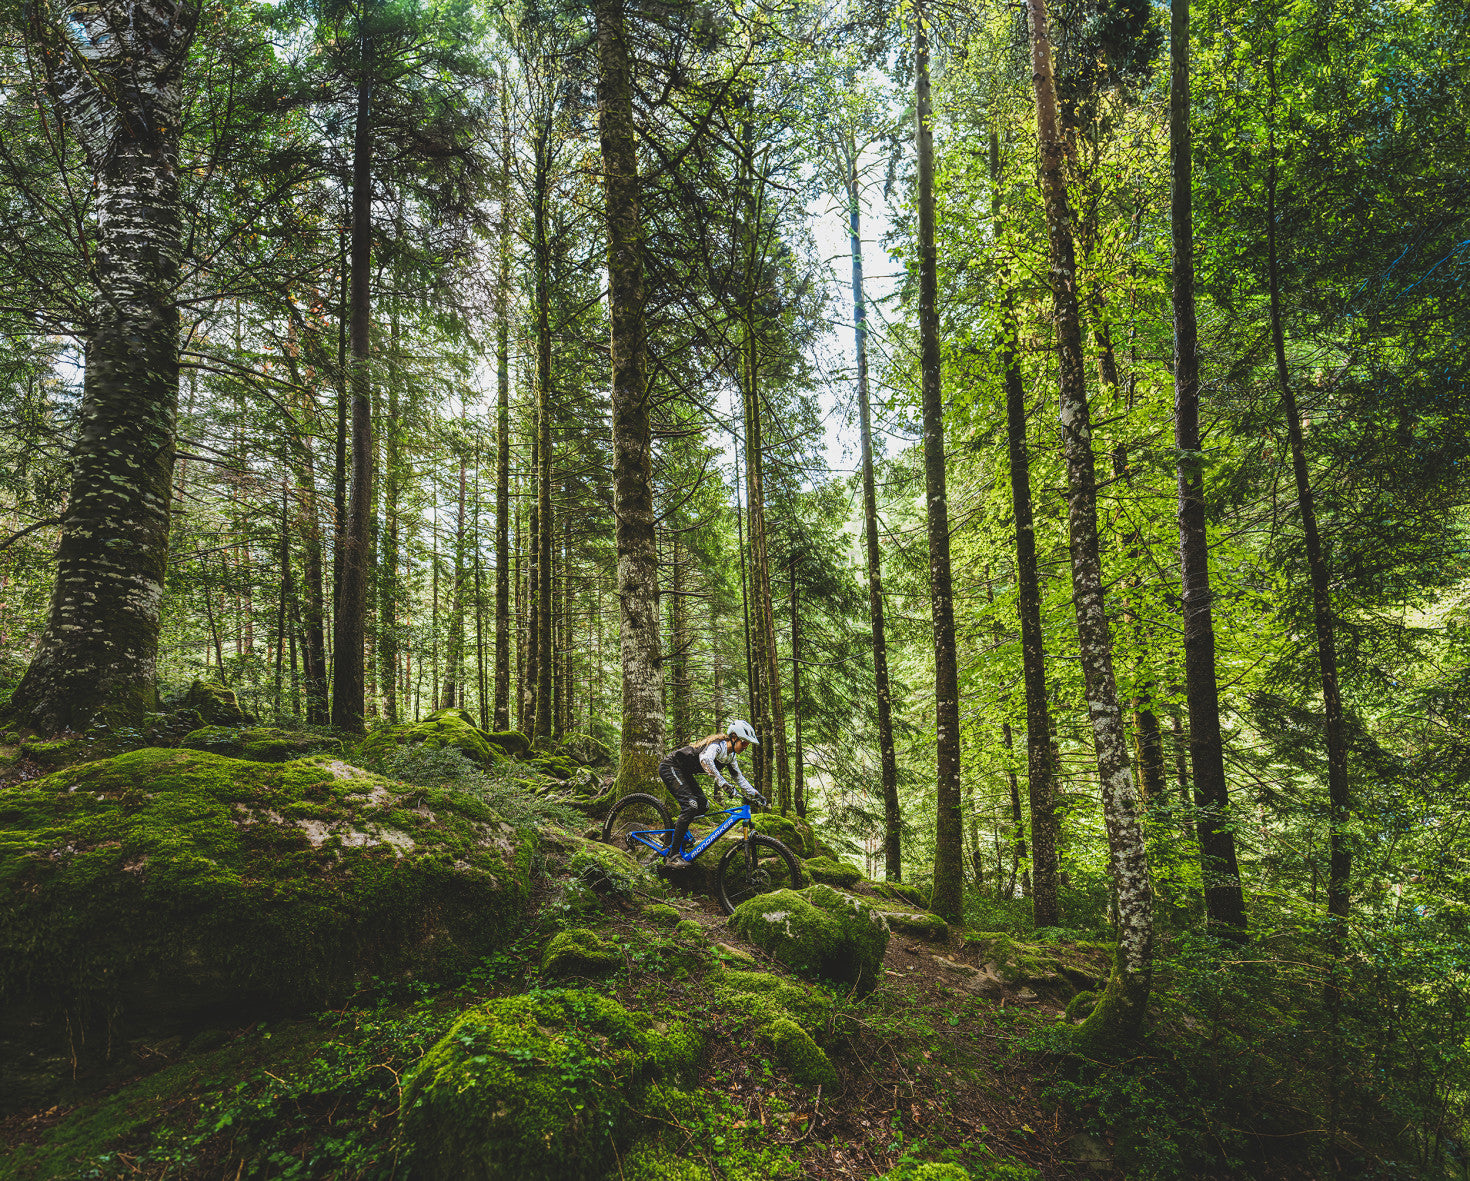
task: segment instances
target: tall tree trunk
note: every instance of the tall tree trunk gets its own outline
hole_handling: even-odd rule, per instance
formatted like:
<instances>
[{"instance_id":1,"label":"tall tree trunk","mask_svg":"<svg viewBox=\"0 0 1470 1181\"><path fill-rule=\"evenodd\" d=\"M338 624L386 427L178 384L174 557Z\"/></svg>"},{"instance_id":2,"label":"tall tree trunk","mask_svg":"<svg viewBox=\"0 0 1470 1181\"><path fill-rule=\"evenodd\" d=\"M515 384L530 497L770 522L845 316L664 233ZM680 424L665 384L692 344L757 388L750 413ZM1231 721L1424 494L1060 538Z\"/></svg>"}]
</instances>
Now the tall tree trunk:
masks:
<instances>
[{"instance_id":1,"label":"tall tree trunk","mask_svg":"<svg viewBox=\"0 0 1470 1181\"><path fill-rule=\"evenodd\" d=\"M794 776L793 793L793 803L797 816L804 818L806 814L804 755L801 724L802 718L802 707L800 673L800 637L796 562L794 552L789 565L790 579L789 607L791 638L792 688L791 702L794 734L793 769Z\"/></svg>"},{"instance_id":2,"label":"tall tree trunk","mask_svg":"<svg viewBox=\"0 0 1470 1181\"><path fill-rule=\"evenodd\" d=\"M510 723L511 651L512 646L510 588L511 568L509 487L510 483L509 344L509 298L511 247L511 230L509 212L509 144L503 141L502 192L499 263L496 294L497 342L496 348L497 400L496 536L494 727L498 732L507 729Z\"/></svg>"},{"instance_id":3,"label":"tall tree trunk","mask_svg":"<svg viewBox=\"0 0 1470 1181\"><path fill-rule=\"evenodd\" d=\"M536 508L533 524L533 571L535 678L533 692L534 711L530 736L534 739L550 739L553 728L555 658L553 600L553 539L555 534L552 501L552 356L550 318L550 246L546 232L550 183L549 145L550 127L543 124L537 142L537 182L533 221L533 246L535 270L536 360L536 395L535 418L536 444L535 487Z\"/></svg>"},{"instance_id":4,"label":"tall tree trunk","mask_svg":"<svg viewBox=\"0 0 1470 1181\"><path fill-rule=\"evenodd\" d=\"M1055 764L1052 748L1052 730L1046 684L1044 639L1041 624L1041 598L1030 487L1025 394L1018 356L1017 332L1008 273L1002 298L1000 354L1006 391L1008 452L1013 512L1015 521L1018 616L1022 650L1023 679L1027 709L1027 763L1033 921L1039 927L1060 925L1061 915L1058 891L1057 823L1054 800ZM993 224L999 227L1001 169L998 132L990 130L990 162Z\"/></svg>"},{"instance_id":5,"label":"tall tree trunk","mask_svg":"<svg viewBox=\"0 0 1470 1181\"><path fill-rule=\"evenodd\" d=\"M289 486L284 473L281 480L280 537L278 551L279 585L275 637L275 671L273 687L273 710L277 720L281 717L288 610L292 581L290 562L289 499Z\"/></svg>"},{"instance_id":6,"label":"tall tree trunk","mask_svg":"<svg viewBox=\"0 0 1470 1181\"><path fill-rule=\"evenodd\" d=\"M490 700L488 692L487 666L484 629L483 547L480 521L482 496L481 491L482 447L477 425L473 511L474 615L475 621L476 673L476 694L480 729L490 730Z\"/></svg>"},{"instance_id":7,"label":"tall tree trunk","mask_svg":"<svg viewBox=\"0 0 1470 1181\"><path fill-rule=\"evenodd\" d=\"M348 354L351 272L349 260L349 247L353 210L350 193L347 198L343 229L339 236L338 295L338 323L335 380L336 400L336 420L334 437L332 611L334 633L336 616L339 608L348 514L349 396Z\"/></svg>"},{"instance_id":8,"label":"tall tree trunk","mask_svg":"<svg viewBox=\"0 0 1470 1181\"><path fill-rule=\"evenodd\" d=\"M1277 377L1282 396L1311 586L1324 710L1324 736L1328 755L1329 821L1329 869L1326 910L1331 919L1328 944L1335 961L1341 957L1345 944L1346 924L1351 912L1350 883L1352 856L1348 832L1352 802L1347 770L1347 752L1335 648L1335 629L1328 570L1318 526L1300 416L1286 358L1280 296L1279 258L1276 236L1277 208L1277 176L1274 128L1276 85L1273 58L1267 57L1270 103L1267 196L1268 271L1272 343ZM1329 988L1330 1000L1337 990Z\"/></svg>"},{"instance_id":9,"label":"tall tree trunk","mask_svg":"<svg viewBox=\"0 0 1470 1181\"><path fill-rule=\"evenodd\" d=\"M464 449L465 441L462 434L457 443L459 451L453 584L451 594L449 632L446 642L446 662L440 708L464 707L463 671L466 630L466 552L466 516L468 485L468 460ZM465 416L462 404L461 427L465 426Z\"/></svg>"},{"instance_id":10,"label":"tall tree trunk","mask_svg":"<svg viewBox=\"0 0 1470 1181\"><path fill-rule=\"evenodd\" d=\"M1081 337L1073 242L1045 0L1028 0L1042 189L1048 238L1060 377L1060 413L1068 481L1068 519L1072 558L1073 593L1088 712L1092 725L1110 849L1110 864L1118 903L1119 937L1114 969L1102 997L1077 1034L1082 1044L1098 1046L1135 1035L1144 1021L1151 984L1153 931L1152 890L1122 711L1116 693L1096 520L1095 471Z\"/></svg>"},{"instance_id":11,"label":"tall tree trunk","mask_svg":"<svg viewBox=\"0 0 1470 1181\"><path fill-rule=\"evenodd\" d=\"M1171 35L1170 127L1174 334L1175 436L1178 455L1178 506L1183 614L1183 649L1191 760L1198 812L1197 825L1206 910L1210 924L1223 934L1241 935L1247 925L1230 817L1220 728L1199 421L1198 355L1194 289L1189 51L1189 0L1172 0Z\"/></svg>"},{"instance_id":12,"label":"tall tree trunk","mask_svg":"<svg viewBox=\"0 0 1470 1181\"><path fill-rule=\"evenodd\" d=\"M370 38L363 36L363 75L359 83L353 158L350 321L352 416L351 483L344 534L341 587L334 626L334 672L332 692L332 725L354 734L363 730L365 697L364 641L369 577L369 538L372 471L372 431L370 394L370 318L372 131L372 51Z\"/></svg>"},{"instance_id":13,"label":"tall tree trunk","mask_svg":"<svg viewBox=\"0 0 1470 1181\"><path fill-rule=\"evenodd\" d=\"M399 649L398 642L400 534L400 504L402 485L401 422L398 363L400 327L395 313L390 320L390 348L387 399L387 421L384 426L383 505L383 532L380 558L379 603L379 636L377 651L386 721L391 724L398 724L398 679Z\"/></svg>"},{"instance_id":14,"label":"tall tree trunk","mask_svg":"<svg viewBox=\"0 0 1470 1181\"><path fill-rule=\"evenodd\" d=\"M955 633L953 614L937 294L933 152L933 109L930 95L929 44L926 11L921 3L915 7L916 119L921 395L931 607L935 661L936 751L936 815L933 911L950 922L963 920L963 834L961 814L959 709Z\"/></svg>"},{"instance_id":15,"label":"tall tree trunk","mask_svg":"<svg viewBox=\"0 0 1470 1181\"><path fill-rule=\"evenodd\" d=\"M83 147L94 175L97 230L94 277L97 287L86 348L83 402L57 556L57 575L38 651L13 696L8 714L42 732L84 728L97 718L134 723L155 706L160 610L167 562L179 379L179 320L177 294L181 252L177 157L182 100L180 78L199 12L194 2L103 0L63 10L54 26L48 9L37 8L32 15L56 71L52 81L60 109Z\"/></svg>"},{"instance_id":16,"label":"tall tree trunk","mask_svg":"<svg viewBox=\"0 0 1470 1181\"><path fill-rule=\"evenodd\" d=\"M684 568L685 557L681 552L679 537L676 532L672 537L670 578L671 606L671 726L670 745L678 748L691 740L690 713L690 681L688 667L688 656L690 644Z\"/></svg>"},{"instance_id":17,"label":"tall tree trunk","mask_svg":"<svg viewBox=\"0 0 1470 1181\"><path fill-rule=\"evenodd\" d=\"M880 778L884 812L884 876L887 881L902 881L901 831L902 819L898 790L886 638L871 423L861 228L861 204L858 183L856 146L849 141L844 146L851 265L855 355L862 472L864 527L880 760Z\"/></svg>"},{"instance_id":18,"label":"tall tree trunk","mask_svg":"<svg viewBox=\"0 0 1470 1181\"><path fill-rule=\"evenodd\" d=\"M598 48L598 116L605 189L611 334L613 447L613 481L622 667L622 734L617 789L622 792L645 788L653 778L663 753L662 664L658 605L657 558L651 460L651 427L645 369L644 281L635 131L633 123L630 70L622 0L594 0Z\"/></svg>"}]
</instances>

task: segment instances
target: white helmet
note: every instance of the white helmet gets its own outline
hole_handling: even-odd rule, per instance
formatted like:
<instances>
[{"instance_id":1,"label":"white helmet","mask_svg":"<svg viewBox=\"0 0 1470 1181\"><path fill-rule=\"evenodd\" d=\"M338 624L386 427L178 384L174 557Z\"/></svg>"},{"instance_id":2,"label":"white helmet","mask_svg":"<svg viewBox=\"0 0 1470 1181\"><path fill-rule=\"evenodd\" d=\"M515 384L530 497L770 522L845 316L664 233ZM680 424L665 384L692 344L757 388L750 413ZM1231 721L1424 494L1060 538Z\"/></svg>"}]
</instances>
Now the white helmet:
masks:
<instances>
[{"instance_id":1,"label":"white helmet","mask_svg":"<svg viewBox=\"0 0 1470 1181\"><path fill-rule=\"evenodd\" d=\"M727 729L728 735L742 740L753 745L760 745L755 732L748 722L742 720L734 719L729 722Z\"/></svg>"}]
</instances>

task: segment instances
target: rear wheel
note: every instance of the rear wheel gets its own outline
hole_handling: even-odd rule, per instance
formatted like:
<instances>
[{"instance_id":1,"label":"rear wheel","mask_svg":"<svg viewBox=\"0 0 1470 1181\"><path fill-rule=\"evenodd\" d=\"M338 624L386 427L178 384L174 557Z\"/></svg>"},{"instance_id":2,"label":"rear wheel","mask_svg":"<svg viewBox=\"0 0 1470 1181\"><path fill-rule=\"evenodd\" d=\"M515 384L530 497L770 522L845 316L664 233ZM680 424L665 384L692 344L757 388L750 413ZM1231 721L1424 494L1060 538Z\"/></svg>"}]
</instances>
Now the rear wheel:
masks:
<instances>
[{"instance_id":1,"label":"rear wheel","mask_svg":"<svg viewBox=\"0 0 1470 1181\"><path fill-rule=\"evenodd\" d=\"M792 852L779 840L762 834L755 834L732 844L720 860L717 874L716 895L726 914L731 914L741 903L759 895L779 890L799 888L802 880L798 861Z\"/></svg>"},{"instance_id":2,"label":"rear wheel","mask_svg":"<svg viewBox=\"0 0 1470 1181\"><path fill-rule=\"evenodd\" d=\"M603 841L630 852L640 864L650 865L659 859L660 854L632 836L635 832L651 830L655 831L672 829L672 820L668 809L658 798L645 794L632 794L618 801L609 812L603 828ZM662 844L666 845L670 834L666 832L662 834ZM650 836L646 838L658 842L658 838Z\"/></svg>"}]
</instances>

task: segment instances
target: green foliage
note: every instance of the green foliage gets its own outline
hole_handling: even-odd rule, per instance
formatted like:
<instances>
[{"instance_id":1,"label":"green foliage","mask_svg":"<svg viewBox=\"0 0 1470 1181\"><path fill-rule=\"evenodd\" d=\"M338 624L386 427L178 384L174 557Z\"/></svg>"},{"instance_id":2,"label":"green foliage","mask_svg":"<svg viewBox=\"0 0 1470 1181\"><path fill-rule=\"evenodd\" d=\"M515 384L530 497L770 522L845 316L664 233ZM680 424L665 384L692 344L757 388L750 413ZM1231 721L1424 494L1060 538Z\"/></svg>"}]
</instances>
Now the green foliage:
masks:
<instances>
[{"instance_id":1,"label":"green foliage","mask_svg":"<svg viewBox=\"0 0 1470 1181\"><path fill-rule=\"evenodd\" d=\"M549 978L604 975L616 969L622 962L617 950L607 944L593 931L582 927L561 932L554 936L546 948L541 961L542 975Z\"/></svg>"}]
</instances>

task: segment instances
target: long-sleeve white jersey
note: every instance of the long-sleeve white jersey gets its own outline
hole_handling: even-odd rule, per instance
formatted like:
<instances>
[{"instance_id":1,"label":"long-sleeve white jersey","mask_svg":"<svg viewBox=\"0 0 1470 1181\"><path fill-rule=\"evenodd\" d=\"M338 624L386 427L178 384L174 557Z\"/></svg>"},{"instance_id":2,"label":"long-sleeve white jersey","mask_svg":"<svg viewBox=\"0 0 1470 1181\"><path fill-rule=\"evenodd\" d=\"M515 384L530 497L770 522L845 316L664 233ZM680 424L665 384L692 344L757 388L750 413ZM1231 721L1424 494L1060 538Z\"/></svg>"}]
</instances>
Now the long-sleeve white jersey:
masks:
<instances>
[{"instance_id":1,"label":"long-sleeve white jersey","mask_svg":"<svg viewBox=\"0 0 1470 1181\"><path fill-rule=\"evenodd\" d=\"M720 739L707 744L699 754L699 762L704 771L713 777L717 786L728 789L729 784L721 773L721 767L733 773L733 777L744 793L753 793L755 790L745 778L739 767L736 757L731 751L731 742L727 739Z\"/></svg>"}]
</instances>

